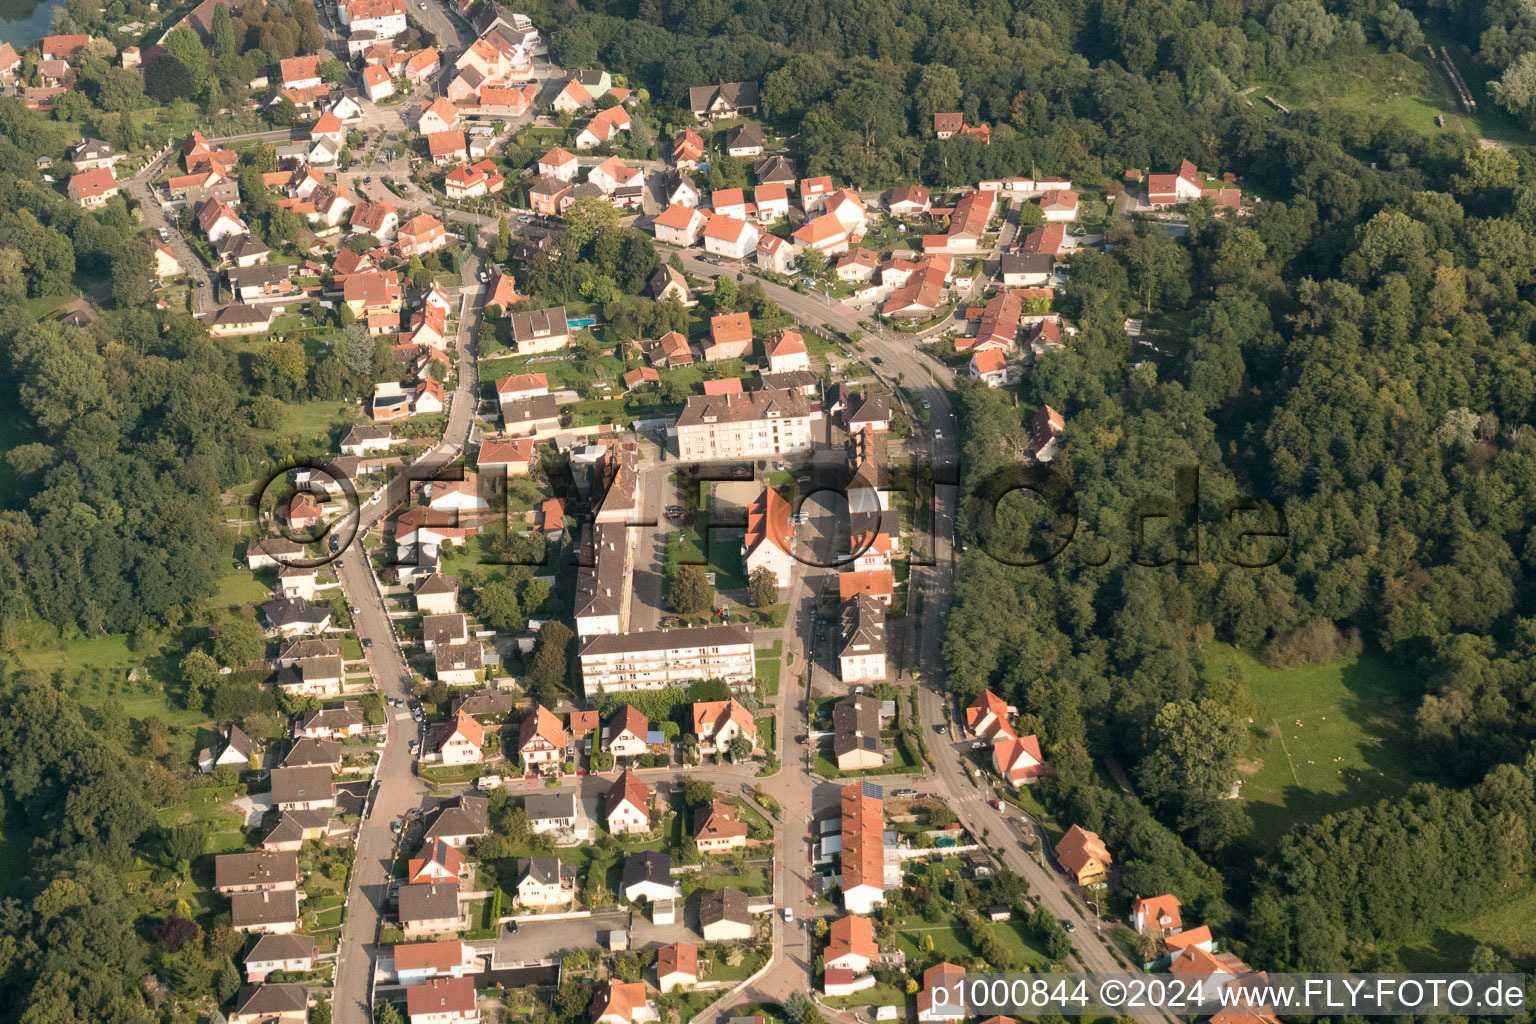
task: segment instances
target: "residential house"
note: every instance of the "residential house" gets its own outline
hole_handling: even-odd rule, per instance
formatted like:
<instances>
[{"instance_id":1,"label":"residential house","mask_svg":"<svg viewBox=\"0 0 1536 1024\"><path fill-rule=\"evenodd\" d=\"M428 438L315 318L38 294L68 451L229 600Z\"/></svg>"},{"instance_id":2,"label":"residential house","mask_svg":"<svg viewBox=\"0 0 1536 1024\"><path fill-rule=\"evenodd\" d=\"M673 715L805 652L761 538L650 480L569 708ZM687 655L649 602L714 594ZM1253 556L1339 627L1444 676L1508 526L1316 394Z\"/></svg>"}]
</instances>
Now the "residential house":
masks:
<instances>
[{"instance_id":1,"label":"residential house","mask_svg":"<svg viewBox=\"0 0 1536 1024\"><path fill-rule=\"evenodd\" d=\"M965 710L965 722L967 731L981 739L992 740L1000 729L1012 733L1008 718L1016 713L1016 709L1005 702L990 690L984 690Z\"/></svg>"},{"instance_id":2,"label":"residential house","mask_svg":"<svg viewBox=\"0 0 1536 1024\"><path fill-rule=\"evenodd\" d=\"M625 186L643 185L643 172L637 168L627 167L619 157L611 157L589 170L587 180L608 193Z\"/></svg>"},{"instance_id":3,"label":"residential house","mask_svg":"<svg viewBox=\"0 0 1536 1024\"><path fill-rule=\"evenodd\" d=\"M610 718L603 742L603 750L616 758L639 756L648 752L647 736L650 730L650 724L646 716L633 706L621 703Z\"/></svg>"},{"instance_id":4,"label":"residential house","mask_svg":"<svg viewBox=\"0 0 1536 1024\"><path fill-rule=\"evenodd\" d=\"M449 244L449 239L441 221L429 214L420 214L399 225L396 248L401 256L424 255L442 248Z\"/></svg>"},{"instance_id":5,"label":"residential house","mask_svg":"<svg viewBox=\"0 0 1536 1024\"><path fill-rule=\"evenodd\" d=\"M729 941L743 941L752 938L754 929L747 896L742 890L732 888L702 892L699 899L699 917L701 934L706 942Z\"/></svg>"},{"instance_id":6,"label":"residential house","mask_svg":"<svg viewBox=\"0 0 1536 1024\"><path fill-rule=\"evenodd\" d=\"M577 78L573 77L566 81L551 103L551 109L557 113L576 114L594 105L595 100L585 86Z\"/></svg>"},{"instance_id":7,"label":"residential house","mask_svg":"<svg viewBox=\"0 0 1536 1024\"><path fill-rule=\"evenodd\" d=\"M203 204L198 213L198 224L210 243L216 243L226 236L245 233L248 229L231 208L218 200L211 200Z\"/></svg>"},{"instance_id":8,"label":"residential house","mask_svg":"<svg viewBox=\"0 0 1536 1024\"><path fill-rule=\"evenodd\" d=\"M1134 899L1131 906L1130 924L1138 934L1160 938L1183 931L1180 902L1172 893L1155 897Z\"/></svg>"},{"instance_id":9,"label":"residential house","mask_svg":"<svg viewBox=\"0 0 1536 1024\"><path fill-rule=\"evenodd\" d=\"M215 858L214 890L224 895L269 891L274 892L298 889L299 869L297 855L291 852L259 852L225 854Z\"/></svg>"},{"instance_id":10,"label":"residential house","mask_svg":"<svg viewBox=\"0 0 1536 1024\"><path fill-rule=\"evenodd\" d=\"M927 213L931 207L931 194L929 188L919 185L908 185L893 189L887 203L888 211L895 217L916 217Z\"/></svg>"},{"instance_id":11,"label":"residential house","mask_svg":"<svg viewBox=\"0 0 1536 1024\"><path fill-rule=\"evenodd\" d=\"M525 769L538 769L557 768L564 763L570 738L557 716L547 709L536 704L534 709L521 723L518 736L518 751Z\"/></svg>"},{"instance_id":12,"label":"residential house","mask_svg":"<svg viewBox=\"0 0 1536 1024\"><path fill-rule=\"evenodd\" d=\"M844 424L849 434L853 435L867 429L877 433L884 433L889 430L891 417L889 396L871 391L865 391L857 400L853 407L845 413Z\"/></svg>"},{"instance_id":13,"label":"residential house","mask_svg":"<svg viewBox=\"0 0 1536 1024\"><path fill-rule=\"evenodd\" d=\"M544 309L519 311L511 315L513 341L519 354L543 354L560 350L570 345L572 341L572 334L563 305Z\"/></svg>"},{"instance_id":14,"label":"residential house","mask_svg":"<svg viewBox=\"0 0 1536 1024\"><path fill-rule=\"evenodd\" d=\"M1073 825L1058 843L1055 849L1056 858L1062 869L1081 886L1092 885L1103 881L1112 859L1100 836L1077 825Z\"/></svg>"},{"instance_id":15,"label":"residential house","mask_svg":"<svg viewBox=\"0 0 1536 1024\"><path fill-rule=\"evenodd\" d=\"M393 947L393 968L396 980L403 986L417 986L436 978L459 978L478 970L478 957L472 945L459 940L444 940L433 942L398 944Z\"/></svg>"},{"instance_id":16,"label":"residential house","mask_svg":"<svg viewBox=\"0 0 1536 1024\"><path fill-rule=\"evenodd\" d=\"M278 767L270 773L270 796L273 804L279 811L295 811L328 810L335 807L333 774L329 767Z\"/></svg>"},{"instance_id":17,"label":"residential house","mask_svg":"<svg viewBox=\"0 0 1536 1024\"><path fill-rule=\"evenodd\" d=\"M1006 361L1003 351L994 348L974 352L968 366L968 371L971 378L994 388L1002 387L1007 381L1008 375Z\"/></svg>"},{"instance_id":18,"label":"residential house","mask_svg":"<svg viewBox=\"0 0 1536 1024\"><path fill-rule=\"evenodd\" d=\"M996 210L997 193L977 191L968 194L957 202L951 215L948 231L942 235L927 235L922 238L922 248L925 253L939 252L966 253L979 251L987 231L988 225Z\"/></svg>"},{"instance_id":19,"label":"residential house","mask_svg":"<svg viewBox=\"0 0 1536 1024\"><path fill-rule=\"evenodd\" d=\"M1037 737L1033 734L1022 736L1015 736L1010 729L1004 728L995 735L992 749L994 769L1011 784L1017 786L1034 782L1044 771L1044 762Z\"/></svg>"},{"instance_id":20,"label":"residential house","mask_svg":"<svg viewBox=\"0 0 1536 1024\"><path fill-rule=\"evenodd\" d=\"M759 224L770 225L788 217L789 211L788 188L783 182L762 183L754 189L753 200L756 207L756 219Z\"/></svg>"},{"instance_id":21,"label":"residential house","mask_svg":"<svg viewBox=\"0 0 1536 1024\"><path fill-rule=\"evenodd\" d=\"M758 83L754 82L720 82L710 86L692 87L689 91L689 107L699 119L723 118L730 119L757 112L760 104Z\"/></svg>"},{"instance_id":22,"label":"residential house","mask_svg":"<svg viewBox=\"0 0 1536 1024\"><path fill-rule=\"evenodd\" d=\"M260 934L246 948L243 959L244 972L247 982L262 983L268 975L280 971L298 973L307 973L314 968L315 940L311 935L285 934Z\"/></svg>"},{"instance_id":23,"label":"residential house","mask_svg":"<svg viewBox=\"0 0 1536 1024\"><path fill-rule=\"evenodd\" d=\"M435 166L446 167L465 163L469 157L465 134L462 130L450 129L426 135L430 159Z\"/></svg>"},{"instance_id":24,"label":"residential house","mask_svg":"<svg viewBox=\"0 0 1536 1024\"><path fill-rule=\"evenodd\" d=\"M735 807L724 800L712 799L693 808L692 837L699 852L703 854L720 853L746 848L749 829L745 822L740 819Z\"/></svg>"},{"instance_id":25,"label":"residential house","mask_svg":"<svg viewBox=\"0 0 1536 1024\"><path fill-rule=\"evenodd\" d=\"M885 758L880 748L880 701L871 695L855 693L838 700L833 706L833 748L834 758L839 770L848 771L882 767ZM879 607L861 595L853 604L863 601L874 607Z\"/></svg>"},{"instance_id":26,"label":"residential house","mask_svg":"<svg viewBox=\"0 0 1536 1024\"><path fill-rule=\"evenodd\" d=\"M482 472L491 469L502 468L507 476L523 476L529 474L536 452L535 441L530 438L494 438L483 441L478 456L477 463Z\"/></svg>"},{"instance_id":27,"label":"residential house","mask_svg":"<svg viewBox=\"0 0 1536 1024\"><path fill-rule=\"evenodd\" d=\"M726 258L739 260L748 258L754 253L761 234L757 226L750 221L718 214L709 217L702 235L705 249L709 252Z\"/></svg>"},{"instance_id":28,"label":"residential house","mask_svg":"<svg viewBox=\"0 0 1536 1024\"><path fill-rule=\"evenodd\" d=\"M644 851L627 854L625 861L621 890L625 900L632 904L641 899L654 903L675 898L676 889L671 876L671 857L665 852Z\"/></svg>"},{"instance_id":29,"label":"residential house","mask_svg":"<svg viewBox=\"0 0 1536 1024\"><path fill-rule=\"evenodd\" d=\"M458 124L458 110L449 99L439 96L424 108L418 120L417 130L421 135L429 137L434 133L451 130Z\"/></svg>"},{"instance_id":30,"label":"residential house","mask_svg":"<svg viewBox=\"0 0 1536 1024\"><path fill-rule=\"evenodd\" d=\"M529 793L524 799L524 808L530 830L535 833L573 832L583 825L586 821L578 795L573 792L555 792L551 793Z\"/></svg>"},{"instance_id":31,"label":"residential house","mask_svg":"<svg viewBox=\"0 0 1536 1024\"><path fill-rule=\"evenodd\" d=\"M293 89L304 89L321 85L321 68L322 56L314 55L285 59L280 62L281 81L284 88Z\"/></svg>"},{"instance_id":32,"label":"residential house","mask_svg":"<svg viewBox=\"0 0 1536 1024\"><path fill-rule=\"evenodd\" d=\"M1039 204L1048 222L1068 222L1076 219L1079 205L1079 196L1069 189L1054 189L1041 194Z\"/></svg>"},{"instance_id":33,"label":"residential house","mask_svg":"<svg viewBox=\"0 0 1536 1024\"><path fill-rule=\"evenodd\" d=\"M685 248L694 246L710 222L710 217L695 207L681 204L673 204L653 220L653 230L658 241Z\"/></svg>"},{"instance_id":34,"label":"residential house","mask_svg":"<svg viewBox=\"0 0 1536 1024\"><path fill-rule=\"evenodd\" d=\"M298 929L300 922L298 894L296 889L235 893L231 898L231 925L234 929L255 934L290 934Z\"/></svg>"},{"instance_id":35,"label":"residential house","mask_svg":"<svg viewBox=\"0 0 1536 1024\"><path fill-rule=\"evenodd\" d=\"M348 701L340 705L323 708L302 714L295 723L293 733L295 738L331 739L348 739L362 735L365 721L359 702ZM297 644L334 643L334 641L298 641Z\"/></svg>"},{"instance_id":36,"label":"residential house","mask_svg":"<svg viewBox=\"0 0 1536 1024\"><path fill-rule=\"evenodd\" d=\"M892 570L871 570L867 571L846 571L839 574L839 585L840 601L847 602L861 595L866 596L887 607L892 603L894 592L894 579Z\"/></svg>"},{"instance_id":37,"label":"residential house","mask_svg":"<svg viewBox=\"0 0 1536 1024\"><path fill-rule=\"evenodd\" d=\"M588 1018L594 1024L641 1024L659 1019L658 1013L647 1001L644 982L625 983L612 978L598 985L589 1009Z\"/></svg>"},{"instance_id":38,"label":"residential house","mask_svg":"<svg viewBox=\"0 0 1536 1024\"><path fill-rule=\"evenodd\" d=\"M457 848L462 848L488 833L488 797L465 793L449 799L440 805L437 815L425 833L425 841L440 839Z\"/></svg>"},{"instance_id":39,"label":"residential house","mask_svg":"<svg viewBox=\"0 0 1536 1024\"><path fill-rule=\"evenodd\" d=\"M774 573L781 591L789 586L795 562L792 551L793 537L790 521L791 510L788 502L771 487L765 486L763 490L747 509L747 523L742 545L744 561L749 578L758 568L766 568Z\"/></svg>"},{"instance_id":40,"label":"residential house","mask_svg":"<svg viewBox=\"0 0 1536 1024\"><path fill-rule=\"evenodd\" d=\"M284 598L262 605L260 609L269 626L268 635L291 636L322 633L330 628L330 610L315 605L304 599Z\"/></svg>"},{"instance_id":41,"label":"residential house","mask_svg":"<svg viewBox=\"0 0 1536 1024\"><path fill-rule=\"evenodd\" d=\"M300 289L290 276L292 268L286 264L261 264L246 268L231 268L226 272L231 291L236 301L248 303L265 298L296 293Z\"/></svg>"},{"instance_id":42,"label":"residential house","mask_svg":"<svg viewBox=\"0 0 1536 1024\"><path fill-rule=\"evenodd\" d=\"M658 949L656 964L658 989L664 994L676 989L696 985L698 980L698 947L687 942L674 942Z\"/></svg>"},{"instance_id":43,"label":"residential house","mask_svg":"<svg viewBox=\"0 0 1536 1024\"><path fill-rule=\"evenodd\" d=\"M1048 284L1054 271L1055 257L1046 253L1020 253L1003 253L1000 261L1001 283L1006 287L1034 287Z\"/></svg>"},{"instance_id":44,"label":"residential house","mask_svg":"<svg viewBox=\"0 0 1536 1024\"><path fill-rule=\"evenodd\" d=\"M765 340L765 359L767 372L780 373L800 370L809 371L811 367L808 349L801 334L788 329L778 329Z\"/></svg>"},{"instance_id":45,"label":"residential house","mask_svg":"<svg viewBox=\"0 0 1536 1024\"><path fill-rule=\"evenodd\" d=\"M481 763L484 759L485 733L480 723L470 716L460 713L455 720L440 727L435 748L444 766L451 766ZM465 647L473 648L476 655L474 659L478 669L479 643L467 644L450 644L440 646L435 653L440 664L444 652L456 652Z\"/></svg>"},{"instance_id":46,"label":"residential house","mask_svg":"<svg viewBox=\"0 0 1536 1024\"><path fill-rule=\"evenodd\" d=\"M781 184L790 190L795 189L797 177L793 162L783 155L770 155L755 164L753 168L753 176L759 185L770 184Z\"/></svg>"},{"instance_id":47,"label":"residential house","mask_svg":"<svg viewBox=\"0 0 1536 1024\"><path fill-rule=\"evenodd\" d=\"M626 768L608 791L605 803L606 822L609 832L614 835L636 834L649 832L651 827L650 790L639 779L631 769Z\"/></svg>"},{"instance_id":48,"label":"residential house","mask_svg":"<svg viewBox=\"0 0 1536 1024\"><path fill-rule=\"evenodd\" d=\"M871 914L876 906L884 902L885 878L883 792L879 786L866 782L855 782L841 790L841 866L842 874L841 881L844 905L848 913Z\"/></svg>"},{"instance_id":49,"label":"residential house","mask_svg":"<svg viewBox=\"0 0 1536 1024\"><path fill-rule=\"evenodd\" d=\"M453 578L440 573L430 573L415 585L414 595L417 612L423 615L452 614L457 611L459 588L457 583Z\"/></svg>"},{"instance_id":50,"label":"residential house","mask_svg":"<svg viewBox=\"0 0 1536 1024\"><path fill-rule=\"evenodd\" d=\"M792 233L791 238L800 250L814 248L828 256L847 251L850 244L850 236L847 228L839 218L831 213L824 213L814 217Z\"/></svg>"},{"instance_id":51,"label":"residential house","mask_svg":"<svg viewBox=\"0 0 1536 1024\"><path fill-rule=\"evenodd\" d=\"M780 237L770 234L765 234L760 238L756 251L757 263L759 267L772 273L784 275L791 272L795 264L795 251L792 245Z\"/></svg>"},{"instance_id":52,"label":"residential house","mask_svg":"<svg viewBox=\"0 0 1536 1024\"><path fill-rule=\"evenodd\" d=\"M870 681L884 681L887 674L887 647L884 606L871 595L860 593L844 604L841 617L842 631L842 645L839 652L840 678L847 683ZM849 760L860 760L859 756Z\"/></svg>"},{"instance_id":53,"label":"residential house","mask_svg":"<svg viewBox=\"0 0 1536 1024\"><path fill-rule=\"evenodd\" d=\"M1147 197L1148 203L1155 208L1163 208L1192 201L1200 198L1204 191L1204 184L1195 165L1188 160L1182 160L1178 172L1171 174L1153 174L1148 176Z\"/></svg>"},{"instance_id":54,"label":"residential house","mask_svg":"<svg viewBox=\"0 0 1536 1024\"><path fill-rule=\"evenodd\" d=\"M737 736L744 736L756 747L758 740L758 730L752 715L739 701L732 698L724 701L697 702L692 705L693 734L697 737L701 751L707 753L726 750Z\"/></svg>"},{"instance_id":55,"label":"residential house","mask_svg":"<svg viewBox=\"0 0 1536 1024\"><path fill-rule=\"evenodd\" d=\"M576 145L578 150L594 148L615 138L619 132L628 130L632 121L629 115L622 104L599 111L576 136Z\"/></svg>"},{"instance_id":56,"label":"residential house","mask_svg":"<svg viewBox=\"0 0 1536 1024\"><path fill-rule=\"evenodd\" d=\"M305 696L324 697L335 696L341 693L345 675L341 656L304 658L294 669L279 669L277 683L282 692L291 696Z\"/></svg>"},{"instance_id":57,"label":"residential house","mask_svg":"<svg viewBox=\"0 0 1536 1024\"><path fill-rule=\"evenodd\" d=\"M825 966L829 969L839 969L860 973L868 970L878 957L878 947L875 939L873 922L868 918L850 914L831 923L828 935L829 942L825 952Z\"/></svg>"},{"instance_id":58,"label":"residential house","mask_svg":"<svg viewBox=\"0 0 1536 1024\"><path fill-rule=\"evenodd\" d=\"M575 900L577 886L577 873L574 867L563 863L557 856L530 857L517 860L516 902L518 906L538 910L567 906Z\"/></svg>"},{"instance_id":59,"label":"residential house","mask_svg":"<svg viewBox=\"0 0 1536 1024\"><path fill-rule=\"evenodd\" d=\"M368 65L363 68L362 76L364 92L370 101L376 103L394 94L394 83L386 69L379 65Z\"/></svg>"},{"instance_id":60,"label":"residential house","mask_svg":"<svg viewBox=\"0 0 1536 1024\"><path fill-rule=\"evenodd\" d=\"M1031 430L1031 446L1036 462L1049 463L1054 457L1059 436L1064 432L1064 418L1061 413L1048 406L1042 406L1032 419Z\"/></svg>"},{"instance_id":61,"label":"residential house","mask_svg":"<svg viewBox=\"0 0 1536 1024\"><path fill-rule=\"evenodd\" d=\"M644 351L651 364L673 369L692 365L695 361L694 353L685 336L673 330L665 335Z\"/></svg>"},{"instance_id":62,"label":"residential house","mask_svg":"<svg viewBox=\"0 0 1536 1024\"><path fill-rule=\"evenodd\" d=\"M154 256L156 277L160 279L177 275L183 272L181 265L173 250L165 243L156 238L149 238L149 242Z\"/></svg>"},{"instance_id":63,"label":"residential house","mask_svg":"<svg viewBox=\"0 0 1536 1024\"><path fill-rule=\"evenodd\" d=\"M576 156L559 146L556 146L537 160L538 175L552 177L568 184L577 176L579 166Z\"/></svg>"},{"instance_id":64,"label":"residential house","mask_svg":"<svg viewBox=\"0 0 1536 1024\"><path fill-rule=\"evenodd\" d=\"M530 208L537 214L549 217L558 216L563 208L564 200L571 194L572 188L565 180L549 175L542 175L529 183L528 190Z\"/></svg>"},{"instance_id":65,"label":"residential house","mask_svg":"<svg viewBox=\"0 0 1536 1024\"><path fill-rule=\"evenodd\" d=\"M725 150L729 156L740 159L745 159L761 156L765 148L765 140L763 131L758 125L751 123L743 123L726 132Z\"/></svg>"},{"instance_id":66,"label":"residential house","mask_svg":"<svg viewBox=\"0 0 1536 1024\"><path fill-rule=\"evenodd\" d=\"M703 355L706 362L745 358L751 353L753 336L749 313L743 312L719 314L710 319L710 342L704 349Z\"/></svg>"},{"instance_id":67,"label":"residential house","mask_svg":"<svg viewBox=\"0 0 1536 1024\"><path fill-rule=\"evenodd\" d=\"M227 1024L307 1024L309 1009L309 989L307 985L298 983L274 984L259 983L241 987L236 995L234 1004L226 1018Z\"/></svg>"},{"instance_id":68,"label":"residential house","mask_svg":"<svg viewBox=\"0 0 1536 1024\"><path fill-rule=\"evenodd\" d=\"M476 987L473 979L466 977L437 977L408 988L406 993L407 1011L410 1024L476 1024L481 1020L476 1001Z\"/></svg>"},{"instance_id":69,"label":"residential house","mask_svg":"<svg viewBox=\"0 0 1536 1024\"><path fill-rule=\"evenodd\" d=\"M838 279L848 283L856 284L870 281L874 276L878 263L876 253L861 247L849 251L841 255L834 265L834 272Z\"/></svg>"},{"instance_id":70,"label":"residential house","mask_svg":"<svg viewBox=\"0 0 1536 1024\"><path fill-rule=\"evenodd\" d=\"M967 969L949 962L941 962L924 971L922 987L916 996L917 1018L919 1024L928 1024L932 1022L960 1020L967 1015L962 1001L957 1001L954 996L957 986L963 985Z\"/></svg>"},{"instance_id":71,"label":"residential house","mask_svg":"<svg viewBox=\"0 0 1536 1024\"><path fill-rule=\"evenodd\" d=\"M450 934L467 930L468 924L467 905L461 907L458 883L420 883L398 887L398 917L404 937L409 940L435 935Z\"/></svg>"},{"instance_id":72,"label":"residential house","mask_svg":"<svg viewBox=\"0 0 1536 1024\"><path fill-rule=\"evenodd\" d=\"M477 683L484 668L484 652L478 640L470 643L439 645L434 652L435 678L450 685L463 685ZM465 757L471 756L472 752L469 748L459 748ZM466 763L462 761L452 762L446 760L447 751L443 749L446 763ZM445 737L445 743L451 738ZM478 756L474 761L479 762Z\"/></svg>"},{"instance_id":73,"label":"residential house","mask_svg":"<svg viewBox=\"0 0 1536 1024\"><path fill-rule=\"evenodd\" d=\"M417 857L407 860L407 884L416 884L426 882L458 882L468 875L470 867L465 855L456 848L440 839L436 839L425 844Z\"/></svg>"},{"instance_id":74,"label":"residential house","mask_svg":"<svg viewBox=\"0 0 1536 1024\"><path fill-rule=\"evenodd\" d=\"M671 299L675 299L687 308L697 304L682 272L667 264L663 264L650 281L650 288L653 298L659 302L665 302Z\"/></svg>"},{"instance_id":75,"label":"residential house","mask_svg":"<svg viewBox=\"0 0 1536 1024\"><path fill-rule=\"evenodd\" d=\"M502 404L501 409L504 431L508 436L547 435L558 431L561 426L561 417L555 397L548 395Z\"/></svg>"}]
</instances>

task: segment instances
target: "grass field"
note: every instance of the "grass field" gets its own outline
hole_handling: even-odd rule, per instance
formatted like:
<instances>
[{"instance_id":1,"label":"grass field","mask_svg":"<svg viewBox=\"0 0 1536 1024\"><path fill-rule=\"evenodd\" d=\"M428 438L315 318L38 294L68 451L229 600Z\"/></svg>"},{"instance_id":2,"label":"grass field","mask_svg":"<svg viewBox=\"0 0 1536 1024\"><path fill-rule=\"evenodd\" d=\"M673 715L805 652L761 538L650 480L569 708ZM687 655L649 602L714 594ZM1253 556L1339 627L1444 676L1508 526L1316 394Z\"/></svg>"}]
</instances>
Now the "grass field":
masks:
<instances>
[{"instance_id":1,"label":"grass field","mask_svg":"<svg viewBox=\"0 0 1536 1024\"><path fill-rule=\"evenodd\" d=\"M916 916L903 920L897 933L897 948L904 950L909 960L922 959L926 954L926 938L931 937L933 941L933 951L946 959L976 956L975 951L956 929L952 918L942 917L933 923ZM1047 969L1050 962L1044 951L1035 946L1029 934L1027 921L1013 920L992 925L999 940L1008 948L1015 958L1014 969L1026 968L1038 971Z\"/></svg>"},{"instance_id":2,"label":"grass field","mask_svg":"<svg viewBox=\"0 0 1536 1024\"><path fill-rule=\"evenodd\" d=\"M1501 907L1457 925L1446 927L1399 945L1395 952L1410 971L1454 971L1465 970L1476 947L1484 944L1512 961L1516 970L1526 970L1536 964L1536 889L1509 900Z\"/></svg>"},{"instance_id":3,"label":"grass field","mask_svg":"<svg viewBox=\"0 0 1536 1024\"><path fill-rule=\"evenodd\" d=\"M773 698L778 695L780 683L781 665L781 658L759 650L756 654L756 676L763 681L766 695Z\"/></svg>"},{"instance_id":4,"label":"grass field","mask_svg":"<svg viewBox=\"0 0 1536 1024\"><path fill-rule=\"evenodd\" d=\"M1224 645L1212 645L1205 650L1207 675L1217 679L1235 665L1255 708L1249 770L1242 792L1255 826L1253 834L1277 839L1297 823L1318 821L1324 815L1401 793L1422 777L1413 755L1412 706L1404 697L1404 685L1382 656L1370 652L1342 661L1283 670L1269 669L1251 657Z\"/></svg>"}]
</instances>

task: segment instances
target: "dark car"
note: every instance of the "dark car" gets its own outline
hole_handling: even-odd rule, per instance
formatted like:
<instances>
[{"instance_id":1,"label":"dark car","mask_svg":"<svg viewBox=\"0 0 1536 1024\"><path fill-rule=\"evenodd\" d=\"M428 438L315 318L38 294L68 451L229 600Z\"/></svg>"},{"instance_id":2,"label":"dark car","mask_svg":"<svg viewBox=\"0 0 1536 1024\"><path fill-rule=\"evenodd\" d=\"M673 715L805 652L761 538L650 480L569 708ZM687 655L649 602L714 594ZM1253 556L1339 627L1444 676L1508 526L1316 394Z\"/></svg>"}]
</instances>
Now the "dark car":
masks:
<instances>
[{"instance_id":1,"label":"dark car","mask_svg":"<svg viewBox=\"0 0 1536 1024\"><path fill-rule=\"evenodd\" d=\"M880 356L872 357L872 363L876 365L883 365L883 360Z\"/></svg>"},{"instance_id":2,"label":"dark car","mask_svg":"<svg viewBox=\"0 0 1536 1024\"><path fill-rule=\"evenodd\" d=\"M361 643L364 648L371 648L372 644L372 638L368 637L363 637Z\"/></svg>"}]
</instances>

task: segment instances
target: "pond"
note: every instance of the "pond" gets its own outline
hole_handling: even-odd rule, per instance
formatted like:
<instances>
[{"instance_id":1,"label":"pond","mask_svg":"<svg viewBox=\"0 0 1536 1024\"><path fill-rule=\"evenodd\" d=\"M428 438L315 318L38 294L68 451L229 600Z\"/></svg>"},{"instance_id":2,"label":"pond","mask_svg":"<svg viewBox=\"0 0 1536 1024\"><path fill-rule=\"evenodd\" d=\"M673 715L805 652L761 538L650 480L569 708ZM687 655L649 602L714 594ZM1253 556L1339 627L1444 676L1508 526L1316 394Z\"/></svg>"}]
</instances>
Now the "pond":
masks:
<instances>
[{"instance_id":1,"label":"pond","mask_svg":"<svg viewBox=\"0 0 1536 1024\"><path fill-rule=\"evenodd\" d=\"M50 32L52 24L52 13L55 8L62 6L62 0L0 0L0 43L9 43L18 51L39 40Z\"/></svg>"}]
</instances>

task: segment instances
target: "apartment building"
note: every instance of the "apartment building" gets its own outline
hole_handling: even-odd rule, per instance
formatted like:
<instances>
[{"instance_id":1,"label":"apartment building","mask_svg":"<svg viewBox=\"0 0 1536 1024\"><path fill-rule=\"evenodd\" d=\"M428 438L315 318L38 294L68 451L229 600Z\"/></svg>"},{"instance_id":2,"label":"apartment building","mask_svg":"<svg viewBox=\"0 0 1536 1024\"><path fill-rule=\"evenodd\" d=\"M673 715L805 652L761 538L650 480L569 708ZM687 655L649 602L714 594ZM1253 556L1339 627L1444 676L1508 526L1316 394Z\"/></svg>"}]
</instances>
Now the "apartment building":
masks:
<instances>
[{"instance_id":1,"label":"apartment building","mask_svg":"<svg viewBox=\"0 0 1536 1024\"><path fill-rule=\"evenodd\" d=\"M585 695L594 697L601 689L609 693L662 688L701 679L720 678L732 684L750 683L755 677L754 634L749 626L714 625L685 629L596 635L581 648L580 657Z\"/></svg>"},{"instance_id":2,"label":"apartment building","mask_svg":"<svg viewBox=\"0 0 1536 1024\"><path fill-rule=\"evenodd\" d=\"M780 389L721 395L691 396L676 423L679 457L684 461L769 457L802 450L813 444L811 422L820 419L821 413L799 391Z\"/></svg>"}]
</instances>

